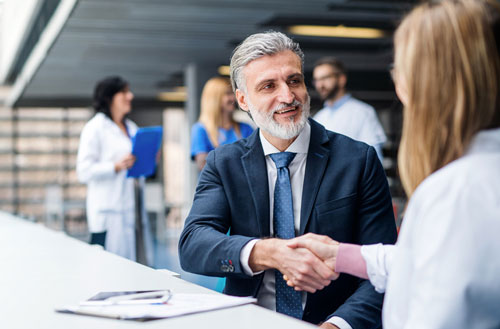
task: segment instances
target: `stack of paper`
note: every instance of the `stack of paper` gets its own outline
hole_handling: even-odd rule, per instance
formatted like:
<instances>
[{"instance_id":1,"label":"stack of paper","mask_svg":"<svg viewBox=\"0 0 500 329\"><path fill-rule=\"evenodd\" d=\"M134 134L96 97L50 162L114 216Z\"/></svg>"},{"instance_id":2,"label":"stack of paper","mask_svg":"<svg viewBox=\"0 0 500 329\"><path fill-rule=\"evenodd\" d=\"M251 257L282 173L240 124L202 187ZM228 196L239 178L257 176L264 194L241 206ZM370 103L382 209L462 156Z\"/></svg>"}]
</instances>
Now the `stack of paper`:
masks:
<instances>
[{"instance_id":1,"label":"stack of paper","mask_svg":"<svg viewBox=\"0 0 500 329\"><path fill-rule=\"evenodd\" d=\"M91 306L87 305L72 306L55 309L59 312L80 314L97 316L131 320L138 320L142 321L156 319L167 318L219 309L232 307L256 302L256 299L248 297L237 297L218 294L198 294L176 293L171 296L167 303L143 304L120 304Z\"/></svg>"}]
</instances>

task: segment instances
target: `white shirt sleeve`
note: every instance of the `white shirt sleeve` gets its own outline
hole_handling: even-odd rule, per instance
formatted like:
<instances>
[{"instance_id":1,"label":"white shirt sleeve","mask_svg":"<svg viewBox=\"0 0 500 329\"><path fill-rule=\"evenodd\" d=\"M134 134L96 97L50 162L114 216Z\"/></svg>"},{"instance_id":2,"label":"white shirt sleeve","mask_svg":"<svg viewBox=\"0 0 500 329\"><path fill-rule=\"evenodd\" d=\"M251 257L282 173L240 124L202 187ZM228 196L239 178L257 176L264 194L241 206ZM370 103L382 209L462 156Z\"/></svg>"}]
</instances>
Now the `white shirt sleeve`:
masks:
<instances>
[{"instance_id":1,"label":"white shirt sleeve","mask_svg":"<svg viewBox=\"0 0 500 329\"><path fill-rule=\"evenodd\" d=\"M370 145L378 145L381 147L387 140L384 130L380 122L376 112L374 108L368 105L364 109L363 113L365 117L357 119L362 121L360 122L359 139L365 142Z\"/></svg>"},{"instance_id":2,"label":"white shirt sleeve","mask_svg":"<svg viewBox=\"0 0 500 329\"><path fill-rule=\"evenodd\" d=\"M393 245L384 245L380 244L361 246L361 253L366 263L368 276L371 283L377 292L381 293L385 292L388 277L391 268L393 257L393 253L396 247Z\"/></svg>"},{"instance_id":3,"label":"white shirt sleeve","mask_svg":"<svg viewBox=\"0 0 500 329\"><path fill-rule=\"evenodd\" d=\"M83 130L81 135L77 158L77 163L76 167L78 179L82 183L87 183L92 180L109 177L113 177L115 175L114 164L112 161L101 161L100 159L101 145L96 127L88 124Z\"/></svg>"},{"instance_id":4,"label":"white shirt sleeve","mask_svg":"<svg viewBox=\"0 0 500 329\"><path fill-rule=\"evenodd\" d=\"M240 252L240 263L243 269L244 273L250 276L254 276L259 274L263 272L263 271L256 272L254 273L251 269L248 263L251 252L254 246L260 239L254 239L252 240L251 240L244 246Z\"/></svg>"},{"instance_id":5,"label":"white shirt sleeve","mask_svg":"<svg viewBox=\"0 0 500 329\"><path fill-rule=\"evenodd\" d=\"M333 317L327 320L326 322L330 323L337 326L340 329L352 329L348 322L341 318L337 316L333 316Z\"/></svg>"},{"instance_id":6,"label":"white shirt sleeve","mask_svg":"<svg viewBox=\"0 0 500 329\"><path fill-rule=\"evenodd\" d=\"M500 170L500 130L492 131L495 136L496 149L484 149L483 154L478 153L467 155L453 162L426 178L413 194L408 205L399 236L385 296L383 312L384 328L411 329L421 328L432 329L452 328L457 329L473 328L477 329L500 328L499 306L500 302L500 260L498 253L500 242L498 235L500 231ZM480 147L488 147L484 140ZM478 152L477 145L472 147L473 151Z\"/></svg>"},{"instance_id":7,"label":"white shirt sleeve","mask_svg":"<svg viewBox=\"0 0 500 329\"><path fill-rule=\"evenodd\" d=\"M498 235L500 228L498 201L494 192L488 191L488 185L498 187L494 182L486 179L481 183L484 187L478 186L470 179L462 190L456 189L450 184L446 185L448 197L434 199L427 189L424 204L419 204L420 208L419 216L413 219L414 225L403 246L409 250L408 257L412 260L404 283L401 275L394 278L399 283L398 287L405 287L408 291L406 329L423 328L499 328L498 311L500 286L498 274L500 267L497 254L500 246ZM395 274L407 273L399 269ZM494 326L490 321L496 318Z\"/></svg>"}]
</instances>

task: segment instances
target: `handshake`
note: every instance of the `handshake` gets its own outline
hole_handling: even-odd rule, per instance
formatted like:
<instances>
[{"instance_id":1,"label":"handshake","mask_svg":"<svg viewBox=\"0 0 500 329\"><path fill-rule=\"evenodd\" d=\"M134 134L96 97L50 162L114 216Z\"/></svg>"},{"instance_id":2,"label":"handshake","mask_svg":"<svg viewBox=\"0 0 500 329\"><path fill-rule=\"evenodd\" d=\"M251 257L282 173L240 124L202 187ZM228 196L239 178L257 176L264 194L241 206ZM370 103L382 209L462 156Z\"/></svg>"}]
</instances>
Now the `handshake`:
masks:
<instances>
[{"instance_id":1,"label":"handshake","mask_svg":"<svg viewBox=\"0 0 500 329\"><path fill-rule=\"evenodd\" d=\"M319 277L317 281L314 276L310 278L317 284L315 285L308 284L307 280L304 281L304 276L289 276L283 273L284 278L289 286L293 287L298 291L302 290L314 293L316 290L320 290L330 284L331 280L335 280L339 277L339 273L335 272L336 259L340 243L324 235L319 235L312 233L308 233L301 236L287 241L287 247L294 249L302 248L306 249L314 255L319 261L318 268L311 268Z\"/></svg>"},{"instance_id":2,"label":"handshake","mask_svg":"<svg viewBox=\"0 0 500 329\"><path fill-rule=\"evenodd\" d=\"M339 247L339 242L333 240L327 236L310 233L289 240L277 239L274 238L261 240L256 243L250 255L249 262L251 269L255 272L274 268L281 272L288 285L299 291L305 291L313 293L324 288L339 277L339 273L335 272L336 260Z\"/></svg>"}]
</instances>

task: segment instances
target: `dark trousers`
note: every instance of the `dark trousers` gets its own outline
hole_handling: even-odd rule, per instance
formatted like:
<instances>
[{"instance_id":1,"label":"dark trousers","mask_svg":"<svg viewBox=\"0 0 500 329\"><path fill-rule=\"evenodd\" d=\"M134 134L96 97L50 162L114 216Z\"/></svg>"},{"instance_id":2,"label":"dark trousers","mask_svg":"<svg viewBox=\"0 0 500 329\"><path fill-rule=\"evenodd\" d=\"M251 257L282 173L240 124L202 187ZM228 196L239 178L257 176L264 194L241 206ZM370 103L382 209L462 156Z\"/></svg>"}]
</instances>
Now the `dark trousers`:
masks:
<instances>
[{"instance_id":1,"label":"dark trousers","mask_svg":"<svg viewBox=\"0 0 500 329\"><path fill-rule=\"evenodd\" d=\"M90 244L95 244L100 245L104 248L105 247L106 231L105 232L93 233L91 233L90 240Z\"/></svg>"}]
</instances>

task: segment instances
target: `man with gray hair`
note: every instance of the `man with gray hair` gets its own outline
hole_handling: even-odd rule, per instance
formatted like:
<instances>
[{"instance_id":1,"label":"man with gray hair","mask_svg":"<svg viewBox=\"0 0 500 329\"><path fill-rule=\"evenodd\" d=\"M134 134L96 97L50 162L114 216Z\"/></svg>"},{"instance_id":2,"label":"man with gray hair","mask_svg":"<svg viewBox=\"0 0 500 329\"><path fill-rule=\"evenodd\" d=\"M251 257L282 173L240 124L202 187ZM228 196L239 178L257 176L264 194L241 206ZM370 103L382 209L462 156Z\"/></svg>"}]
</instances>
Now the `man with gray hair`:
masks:
<instances>
[{"instance_id":1,"label":"man with gray hair","mask_svg":"<svg viewBox=\"0 0 500 329\"><path fill-rule=\"evenodd\" d=\"M231 82L241 109L249 112L259 129L246 139L220 147L209 153L206 165L200 176L193 204L179 242L179 254L182 267L187 271L207 275L227 277L224 293L239 296L255 296L261 306L313 323L327 321L321 325L325 328L379 328L382 296L377 293L368 281L342 274L338 276L329 260L323 260L307 249L294 247L294 241L306 238L326 243L344 242L362 244L395 243L396 233L390 195L384 172L373 147L327 130L309 117L309 96L305 87L303 69L303 54L298 45L282 33L268 32L251 35L234 50L231 60Z\"/></svg>"}]
</instances>

